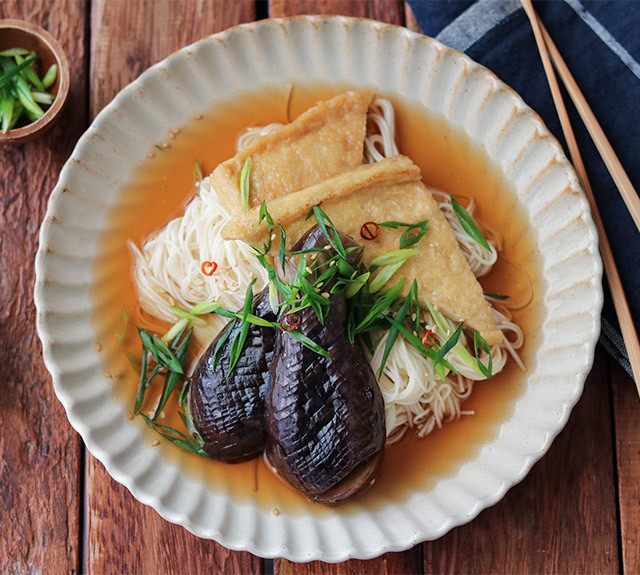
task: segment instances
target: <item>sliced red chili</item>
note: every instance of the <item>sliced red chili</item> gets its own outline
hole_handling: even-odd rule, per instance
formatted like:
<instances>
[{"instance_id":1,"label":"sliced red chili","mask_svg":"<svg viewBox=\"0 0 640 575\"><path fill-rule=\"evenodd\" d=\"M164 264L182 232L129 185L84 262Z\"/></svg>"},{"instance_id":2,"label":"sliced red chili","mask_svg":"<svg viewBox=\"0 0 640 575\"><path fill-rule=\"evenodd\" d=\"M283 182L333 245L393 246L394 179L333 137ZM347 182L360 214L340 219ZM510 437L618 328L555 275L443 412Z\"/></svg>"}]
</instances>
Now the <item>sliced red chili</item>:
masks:
<instances>
[{"instance_id":1,"label":"sliced red chili","mask_svg":"<svg viewBox=\"0 0 640 575\"><path fill-rule=\"evenodd\" d=\"M282 317L280 321L280 325L284 331L292 331L296 329L300 324L302 320L300 313L290 313L292 314L287 314Z\"/></svg>"},{"instance_id":2,"label":"sliced red chili","mask_svg":"<svg viewBox=\"0 0 640 575\"><path fill-rule=\"evenodd\" d=\"M378 237L380 231L380 227L376 222L370 221L365 223L361 226L360 233L361 237L366 240L372 240Z\"/></svg>"},{"instance_id":3,"label":"sliced red chili","mask_svg":"<svg viewBox=\"0 0 640 575\"><path fill-rule=\"evenodd\" d=\"M424 334L422 338L422 344L426 347L430 348L434 346L437 340L438 341L440 340L439 339L431 330L427 330Z\"/></svg>"},{"instance_id":4,"label":"sliced red chili","mask_svg":"<svg viewBox=\"0 0 640 575\"><path fill-rule=\"evenodd\" d=\"M217 269L218 266L216 262L210 261L203 261L201 266L201 270L204 275L209 276L213 275Z\"/></svg>"}]
</instances>

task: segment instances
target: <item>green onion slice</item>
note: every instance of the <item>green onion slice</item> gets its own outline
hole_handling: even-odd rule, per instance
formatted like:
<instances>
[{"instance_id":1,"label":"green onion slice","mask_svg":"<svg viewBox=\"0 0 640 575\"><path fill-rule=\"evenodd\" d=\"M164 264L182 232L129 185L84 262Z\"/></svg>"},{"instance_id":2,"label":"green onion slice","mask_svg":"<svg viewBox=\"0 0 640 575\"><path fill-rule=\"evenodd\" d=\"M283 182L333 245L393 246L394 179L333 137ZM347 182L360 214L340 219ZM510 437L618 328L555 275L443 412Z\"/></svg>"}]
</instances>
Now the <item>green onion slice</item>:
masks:
<instances>
[{"instance_id":1,"label":"green onion slice","mask_svg":"<svg viewBox=\"0 0 640 575\"><path fill-rule=\"evenodd\" d=\"M490 251L491 248L477 225L471 216L463 206L450 194L450 201L454 212L466 233L475 241Z\"/></svg>"},{"instance_id":2,"label":"green onion slice","mask_svg":"<svg viewBox=\"0 0 640 575\"><path fill-rule=\"evenodd\" d=\"M240 178L240 193L241 205L244 213L248 212L250 189L250 176L252 164L250 155L246 157L241 173Z\"/></svg>"}]
</instances>

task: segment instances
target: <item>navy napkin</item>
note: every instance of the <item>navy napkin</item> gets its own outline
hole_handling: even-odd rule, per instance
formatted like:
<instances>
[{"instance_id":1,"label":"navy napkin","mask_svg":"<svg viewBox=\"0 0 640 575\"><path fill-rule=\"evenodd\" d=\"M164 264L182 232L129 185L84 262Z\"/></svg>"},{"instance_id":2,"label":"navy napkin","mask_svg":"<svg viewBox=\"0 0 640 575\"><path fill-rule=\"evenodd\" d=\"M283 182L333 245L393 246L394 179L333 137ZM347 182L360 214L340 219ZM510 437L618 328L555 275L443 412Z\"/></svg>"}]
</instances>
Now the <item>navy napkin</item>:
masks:
<instances>
[{"instance_id":1,"label":"navy napkin","mask_svg":"<svg viewBox=\"0 0 640 575\"><path fill-rule=\"evenodd\" d=\"M636 158L640 148L640 1L617 1L557 0L534 2L534 7L555 43L613 147L636 190L640 190L640 163ZM423 32L449 46L466 53L474 60L492 70L500 79L519 93L530 107L537 112L568 152L529 21L518 0L438 1L408 1ZM636 328L640 333L640 235L589 135L565 91L565 101L623 284ZM606 283L600 342L632 377L631 369Z\"/></svg>"}]
</instances>

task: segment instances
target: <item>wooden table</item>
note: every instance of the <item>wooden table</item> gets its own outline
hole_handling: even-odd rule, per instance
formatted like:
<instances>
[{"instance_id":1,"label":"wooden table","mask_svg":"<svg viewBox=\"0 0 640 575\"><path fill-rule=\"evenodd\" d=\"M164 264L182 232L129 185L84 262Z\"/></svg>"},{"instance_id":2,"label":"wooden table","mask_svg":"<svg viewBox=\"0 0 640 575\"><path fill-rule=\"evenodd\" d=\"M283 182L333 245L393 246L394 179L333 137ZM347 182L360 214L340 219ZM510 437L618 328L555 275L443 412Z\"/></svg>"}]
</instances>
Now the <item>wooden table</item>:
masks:
<instances>
[{"instance_id":1,"label":"wooden table","mask_svg":"<svg viewBox=\"0 0 640 575\"><path fill-rule=\"evenodd\" d=\"M257 2L240 0L0 0L0 18L18 18L40 24L58 38L69 56L72 77L71 96L62 121L44 138L23 146L0 149L0 451L0 528L4 536L0 551L0 571L12 573L320 573L640 573L640 408L632 381L599 350L583 396L562 433L522 483L512 488L501 502L480 514L471 524L455 529L438 541L421 544L403 553L391 553L370 561L351 561L341 564L295 564L285 560L266 561L245 552L232 552L213 542L201 540L160 518L153 510L138 503L126 489L111 479L99 462L89 455L78 435L70 428L42 361L40 343L35 333L35 310L33 302L34 264L39 229L51 190L76 141L94 117L118 91L151 65L182 46L238 23L264 18L310 13L364 16L417 29L408 7L399 1L275 0Z\"/></svg>"}]
</instances>

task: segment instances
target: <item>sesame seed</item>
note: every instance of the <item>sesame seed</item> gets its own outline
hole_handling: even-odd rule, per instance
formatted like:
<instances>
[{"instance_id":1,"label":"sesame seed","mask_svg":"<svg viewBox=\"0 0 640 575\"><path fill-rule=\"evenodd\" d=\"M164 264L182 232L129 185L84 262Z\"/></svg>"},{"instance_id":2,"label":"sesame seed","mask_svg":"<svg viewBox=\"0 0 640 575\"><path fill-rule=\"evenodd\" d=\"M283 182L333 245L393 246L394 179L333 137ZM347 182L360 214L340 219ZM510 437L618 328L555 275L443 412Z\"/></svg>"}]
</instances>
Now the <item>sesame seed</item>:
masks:
<instances>
[{"instance_id":1,"label":"sesame seed","mask_svg":"<svg viewBox=\"0 0 640 575\"><path fill-rule=\"evenodd\" d=\"M104 372L103 376L107 378L111 378L114 376L109 372Z\"/></svg>"},{"instance_id":2,"label":"sesame seed","mask_svg":"<svg viewBox=\"0 0 640 575\"><path fill-rule=\"evenodd\" d=\"M170 147L170 143L165 141L161 143L161 147L164 149L168 149L166 148Z\"/></svg>"},{"instance_id":3,"label":"sesame seed","mask_svg":"<svg viewBox=\"0 0 640 575\"><path fill-rule=\"evenodd\" d=\"M156 155L152 152L150 152L146 154L146 157L150 159L154 158L155 156Z\"/></svg>"},{"instance_id":4,"label":"sesame seed","mask_svg":"<svg viewBox=\"0 0 640 575\"><path fill-rule=\"evenodd\" d=\"M169 131L169 136L172 140L173 139L175 138L175 134L172 131L170 133Z\"/></svg>"},{"instance_id":5,"label":"sesame seed","mask_svg":"<svg viewBox=\"0 0 640 575\"><path fill-rule=\"evenodd\" d=\"M272 233L271 238L271 239L273 242L276 238L276 234L274 233Z\"/></svg>"},{"instance_id":6,"label":"sesame seed","mask_svg":"<svg viewBox=\"0 0 640 575\"><path fill-rule=\"evenodd\" d=\"M276 508L274 508L272 513L273 513L274 516L278 516L280 515L280 511Z\"/></svg>"},{"instance_id":7,"label":"sesame seed","mask_svg":"<svg viewBox=\"0 0 640 575\"><path fill-rule=\"evenodd\" d=\"M310 261L314 261L317 258L318 254L319 253L312 253L310 259L312 260Z\"/></svg>"},{"instance_id":8,"label":"sesame seed","mask_svg":"<svg viewBox=\"0 0 640 575\"><path fill-rule=\"evenodd\" d=\"M307 265L305 268L305 271L309 274L311 274L311 270Z\"/></svg>"},{"instance_id":9,"label":"sesame seed","mask_svg":"<svg viewBox=\"0 0 640 575\"><path fill-rule=\"evenodd\" d=\"M319 290L324 284L324 282L319 282L316 287Z\"/></svg>"},{"instance_id":10,"label":"sesame seed","mask_svg":"<svg viewBox=\"0 0 640 575\"><path fill-rule=\"evenodd\" d=\"M130 410L127 414L127 418L130 420L133 420L134 418L134 416L132 412Z\"/></svg>"},{"instance_id":11,"label":"sesame seed","mask_svg":"<svg viewBox=\"0 0 640 575\"><path fill-rule=\"evenodd\" d=\"M415 312L414 312L411 317L412 317L412 321L415 321L417 316Z\"/></svg>"},{"instance_id":12,"label":"sesame seed","mask_svg":"<svg viewBox=\"0 0 640 575\"><path fill-rule=\"evenodd\" d=\"M329 298L330 296L330 294L328 292L324 292L320 295L325 298Z\"/></svg>"},{"instance_id":13,"label":"sesame seed","mask_svg":"<svg viewBox=\"0 0 640 575\"><path fill-rule=\"evenodd\" d=\"M160 441L158 439L154 439L151 444L152 447L156 447L160 445Z\"/></svg>"},{"instance_id":14,"label":"sesame seed","mask_svg":"<svg viewBox=\"0 0 640 575\"><path fill-rule=\"evenodd\" d=\"M95 350L99 352L102 350L102 346L98 341L95 345Z\"/></svg>"},{"instance_id":15,"label":"sesame seed","mask_svg":"<svg viewBox=\"0 0 640 575\"><path fill-rule=\"evenodd\" d=\"M164 410L162 410L160 414L160 418L163 419L167 418L166 417L166 414Z\"/></svg>"},{"instance_id":16,"label":"sesame seed","mask_svg":"<svg viewBox=\"0 0 640 575\"><path fill-rule=\"evenodd\" d=\"M337 261L333 260L329 263L329 267L330 267L336 264L336 262Z\"/></svg>"},{"instance_id":17,"label":"sesame seed","mask_svg":"<svg viewBox=\"0 0 640 575\"><path fill-rule=\"evenodd\" d=\"M331 249L331 245L329 244L328 244L324 246L323 247L324 250L328 250Z\"/></svg>"},{"instance_id":18,"label":"sesame seed","mask_svg":"<svg viewBox=\"0 0 640 575\"><path fill-rule=\"evenodd\" d=\"M197 120L199 120L203 119L203 115L201 114L197 114L193 117Z\"/></svg>"}]
</instances>

